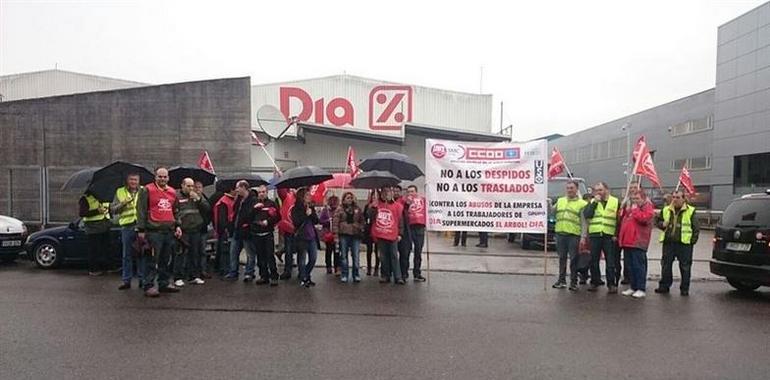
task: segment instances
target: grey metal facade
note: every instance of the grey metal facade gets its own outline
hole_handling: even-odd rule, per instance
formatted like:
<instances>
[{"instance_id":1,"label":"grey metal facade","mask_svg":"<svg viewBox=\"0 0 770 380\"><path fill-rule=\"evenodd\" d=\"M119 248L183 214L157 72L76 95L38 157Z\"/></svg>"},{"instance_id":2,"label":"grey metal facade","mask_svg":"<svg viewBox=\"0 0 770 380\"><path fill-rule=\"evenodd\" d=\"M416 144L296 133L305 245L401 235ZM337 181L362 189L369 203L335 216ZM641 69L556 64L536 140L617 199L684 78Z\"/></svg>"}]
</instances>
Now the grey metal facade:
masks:
<instances>
[{"instance_id":1,"label":"grey metal facade","mask_svg":"<svg viewBox=\"0 0 770 380\"><path fill-rule=\"evenodd\" d=\"M84 167L102 166L118 159L151 166L163 165L196 164L201 151L207 150L218 172L248 170L250 159L250 78L235 78L165 85L5 102L0 103L0 213L9 214L26 221L63 222L77 216L77 194L58 191L70 174Z\"/></svg>"},{"instance_id":2,"label":"grey metal facade","mask_svg":"<svg viewBox=\"0 0 770 380\"><path fill-rule=\"evenodd\" d=\"M707 207L722 211L734 198L749 192L764 191L764 183L751 183L747 186L735 185L736 156L770 152L770 3L766 3L718 28L716 84L714 88L552 141L550 145L558 147L564 154L566 161L576 176L583 177L589 182L606 181L618 194L625 185L625 165L628 155L624 144L627 133L620 128L626 123L630 123L630 138L632 145L640 135L645 135L654 156L656 168L666 190L675 187L682 164L688 163L694 181ZM602 143L607 141L609 146L602 149Z\"/></svg>"}]
</instances>

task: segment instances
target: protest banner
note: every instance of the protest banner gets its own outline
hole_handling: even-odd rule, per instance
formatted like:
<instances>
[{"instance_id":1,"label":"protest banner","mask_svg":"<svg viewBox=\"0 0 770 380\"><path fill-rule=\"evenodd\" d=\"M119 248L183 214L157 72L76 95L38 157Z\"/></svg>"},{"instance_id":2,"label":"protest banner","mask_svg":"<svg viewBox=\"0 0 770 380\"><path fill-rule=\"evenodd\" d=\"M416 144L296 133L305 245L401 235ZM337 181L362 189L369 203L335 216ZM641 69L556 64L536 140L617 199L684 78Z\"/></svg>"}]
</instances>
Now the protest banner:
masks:
<instances>
[{"instance_id":1,"label":"protest banner","mask_svg":"<svg viewBox=\"0 0 770 380\"><path fill-rule=\"evenodd\" d=\"M501 143L467 142L426 139L426 192L428 204L428 214L427 229L433 231L454 231L546 233L548 208L547 197L548 167L548 148L545 140L522 143L505 142Z\"/></svg>"}]
</instances>

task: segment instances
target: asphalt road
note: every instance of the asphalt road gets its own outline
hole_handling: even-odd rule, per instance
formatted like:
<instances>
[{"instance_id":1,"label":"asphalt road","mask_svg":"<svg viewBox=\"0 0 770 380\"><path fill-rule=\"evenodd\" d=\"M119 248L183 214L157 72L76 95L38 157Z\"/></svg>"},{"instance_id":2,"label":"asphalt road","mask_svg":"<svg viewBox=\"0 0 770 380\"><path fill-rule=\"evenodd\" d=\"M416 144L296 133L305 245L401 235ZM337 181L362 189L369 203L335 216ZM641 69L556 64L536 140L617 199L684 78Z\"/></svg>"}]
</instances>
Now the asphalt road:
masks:
<instances>
[{"instance_id":1,"label":"asphalt road","mask_svg":"<svg viewBox=\"0 0 770 380\"><path fill-rule=\"evenodd\" d=\"M90 278L80 269L42 271L25 262L0 266L0 379L215 378L297 379L302 378L333 379L581 379L633 378L654 379L768 379L770 372L770 292L765 290L749 295L739 294L721 282L694 283L690 297L649 295L644 301L600 293L543 290L542 276L447 273L433 273L429 284L381 285L371 276L359 284L340 284L318 271L316 275L318 286L309 290L287 283L274 288L212 280L202 287L186 287L182 293L147 300L138 289L117 291L118 275Z\"/></svg>"}]
</instances>

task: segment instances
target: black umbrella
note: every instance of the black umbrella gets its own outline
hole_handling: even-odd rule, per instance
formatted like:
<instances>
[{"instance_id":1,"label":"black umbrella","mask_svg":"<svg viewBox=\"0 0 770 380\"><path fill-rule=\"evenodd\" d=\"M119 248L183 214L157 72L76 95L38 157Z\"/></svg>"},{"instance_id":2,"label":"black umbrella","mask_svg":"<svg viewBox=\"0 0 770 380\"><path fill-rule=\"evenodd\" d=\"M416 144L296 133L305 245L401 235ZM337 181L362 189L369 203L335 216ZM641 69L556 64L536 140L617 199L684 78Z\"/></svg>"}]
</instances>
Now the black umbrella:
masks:
<instances>
[{"instance_id":1,"label":"black umbrella","mask_svg":"<svg viewBox=\"0 0 770 380\"><path fill-rule=\"evenodd\" d=\"M403 154L395 152L377 152L372 156L367 158L360 163L359 168L364 171L372 171L376 170L389 172L401 179L411 181L424 175L418 166L407 156Z\"/></svg>"},{"instance_id":2,"label":"black umbrella","mask_svg":"<svg viewBox=\"0 0 770 380\"><path fill-rule=\"evenodd\" d=\"M268 185L268 181L267 181L260 176L256 174L250 173L246 173L242 174L238 174L228 175L223 179L219 179L216 183L216 191L227 192L235 188L236 183L241 180L244 180L248 182L250 187L254 187L262 185Z\"/></svg>"},{"instance_id":3,"label":"black umbrella","mask_svg":"<svg viewBox=\"0 0 770 380\"><path fill-rule=\"evenodd\" d=\"M376 171L363 172L351 181L351 185L356 188L363 189L378 189L384 187L389 187L398 185L401 181L400 179L391 173L386 171Z\"/></svg>"},{"instance_id":4,"label":"black umbrella","mask_svg":"<svg viewBox=\"0 0 770 380\"><path fill-rule=\"evenodd\" d=\"M154 176L151 171L140 165L119 161L113 163L102 168L95 169L91 168L82 170L73 174L61 188L62 191L90 191L95 197L101 201L111 201L115 194L116 189L124 185L126 178L129 174L135 174L140 176L140 184L144 184L154 181Z\"/></svg>"},{"instance_id":5,"label":"black umbrella","mask_svg":"<svg viewBox=\"0 0 770 380\"><path fill-rule=\"evenodd\" d=\"M333 178L331 173L316 166L302 166L290 169L285 172L275 184L275 188L295 188L316 185Z\"/></svg>"},{"instance_id":6,"label":"black umbrella","mask_svg":"<svg viewBox=\"0 0 770 380\"><path fill-rule=\"evenodd\" d=\"M216 175L204 169L194 166L176 166L169 169L169 180L168 184L174 188L179 188L184 178L192 178L193 180L202 182L204 186L212 185L216 179Z\"/></svg>"}]
</instances>

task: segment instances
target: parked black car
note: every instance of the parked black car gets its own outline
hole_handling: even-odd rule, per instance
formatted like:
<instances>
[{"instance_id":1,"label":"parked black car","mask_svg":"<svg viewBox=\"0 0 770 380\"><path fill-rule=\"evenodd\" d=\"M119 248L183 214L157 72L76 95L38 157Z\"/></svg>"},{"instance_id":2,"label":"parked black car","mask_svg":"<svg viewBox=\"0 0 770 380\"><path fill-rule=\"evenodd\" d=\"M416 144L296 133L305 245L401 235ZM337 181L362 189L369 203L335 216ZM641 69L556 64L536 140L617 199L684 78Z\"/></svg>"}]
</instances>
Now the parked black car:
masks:
<instances>
[{"instance_id":1,"label":"parked black car","mask_svg":"<svg viewBox=\"0 0 770 380\"><path fill-rule=\"evenodd\" d=\"M28 258L36 263L38 267L45 269L55 268L66 262L88 262L88 242L83 223L80 219L76 219L68 225L50 228L31 234L24 246ZM119 264L122 258L120 239L120 231L119 227L113 227L110 232L111 236L110 256L115 263Z\"/></svg>"},{"instance_id":2,"label":"parked black car","mask_svg":"<svg viewBox=\"0 0 770 380\"><path fill-rule=\"evenodd\" d=\"M770 286L770 190L765 194L757 194L747 195L735 200L728 206L716 228L713 244L712 258L710 262L710 271L715 274L726 278L730 285L741 291L752 291L761 286Z\"/></svg>"}]
</instances>

